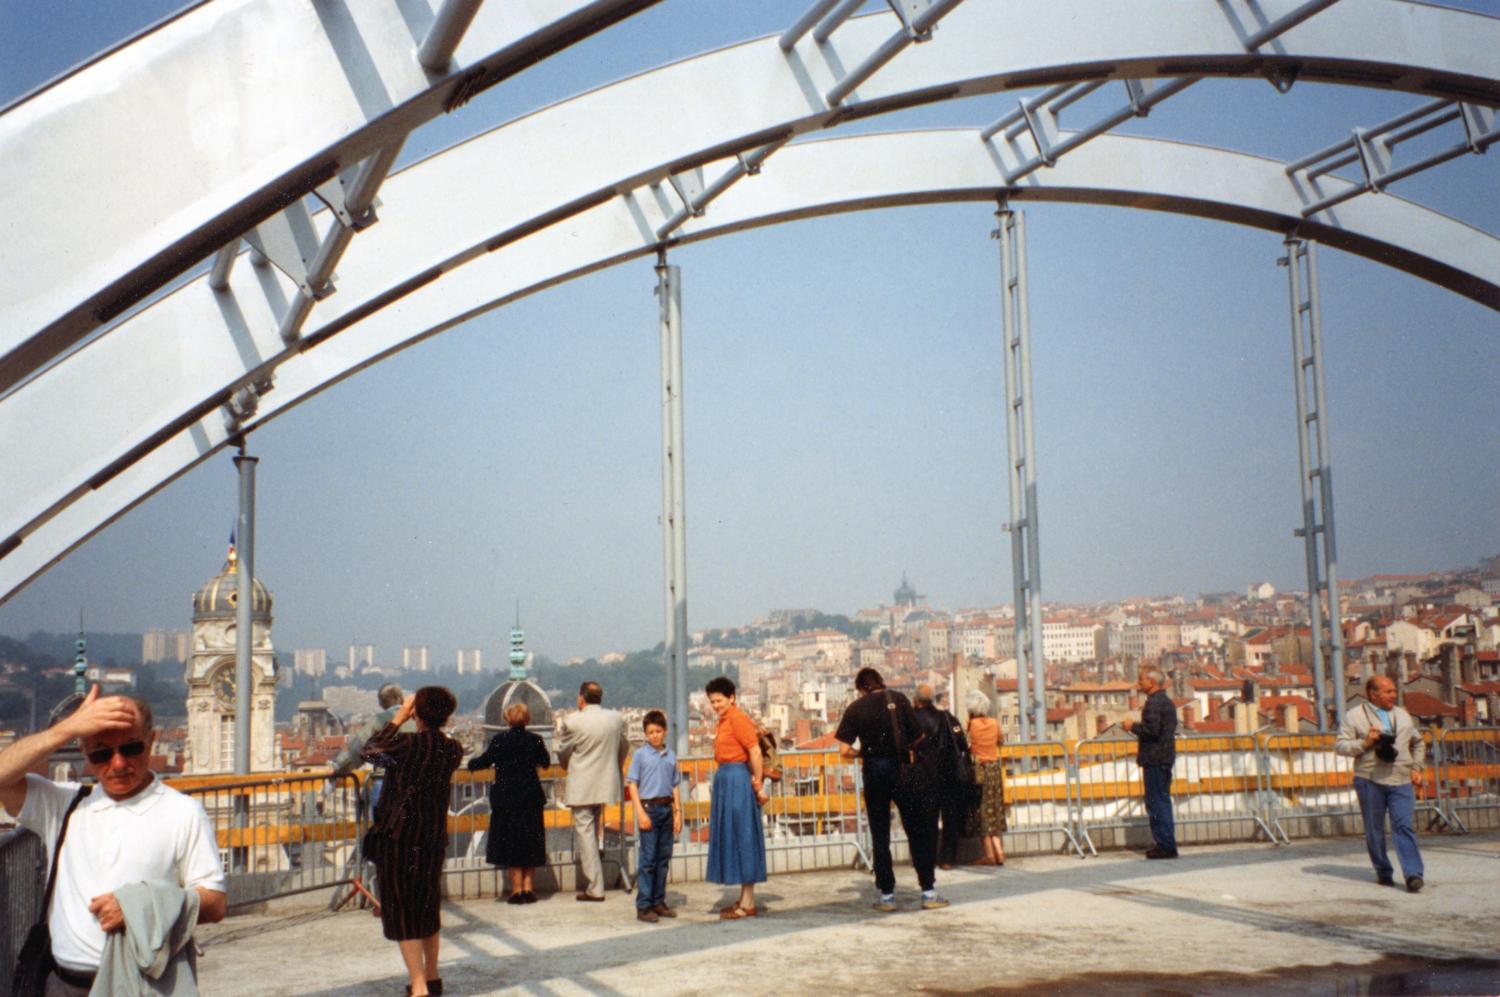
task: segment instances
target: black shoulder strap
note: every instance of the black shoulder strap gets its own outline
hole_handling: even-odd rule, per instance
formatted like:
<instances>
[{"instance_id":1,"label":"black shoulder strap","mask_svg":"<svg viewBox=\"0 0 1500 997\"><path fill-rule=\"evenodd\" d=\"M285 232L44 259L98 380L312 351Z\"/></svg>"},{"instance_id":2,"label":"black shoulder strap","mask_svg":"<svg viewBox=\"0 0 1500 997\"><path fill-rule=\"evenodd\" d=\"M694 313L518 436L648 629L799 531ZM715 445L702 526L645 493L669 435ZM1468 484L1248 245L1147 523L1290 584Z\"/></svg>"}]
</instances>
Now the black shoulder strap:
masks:
<instances>
[{"instance_id":1,"label":"black shoulder strap","mask_svg":"<svg viewBox=\"0 0 1500 997\"><path fill-rule=\"evenodd\" d=\"M50 908L50 901L53 891L60 855L72 814L85 797L90 794L92 786L82 785L71 801L65 813L53 851L48 878L41 907L41 916L38 923L46 919Z\"/></svg>"},{"instance_id":2,"label":"black shoulder strap","mask_svg":"<svg viewBox=\"0 0 1500 997\"><path fill-rule=\"evenodd\" d=\"M893 698L890 690L885 690L885 699L896 747L898 762L904 764L909 761L904 737L897 721L898 706Z\"/></svg>"}]
</instances>

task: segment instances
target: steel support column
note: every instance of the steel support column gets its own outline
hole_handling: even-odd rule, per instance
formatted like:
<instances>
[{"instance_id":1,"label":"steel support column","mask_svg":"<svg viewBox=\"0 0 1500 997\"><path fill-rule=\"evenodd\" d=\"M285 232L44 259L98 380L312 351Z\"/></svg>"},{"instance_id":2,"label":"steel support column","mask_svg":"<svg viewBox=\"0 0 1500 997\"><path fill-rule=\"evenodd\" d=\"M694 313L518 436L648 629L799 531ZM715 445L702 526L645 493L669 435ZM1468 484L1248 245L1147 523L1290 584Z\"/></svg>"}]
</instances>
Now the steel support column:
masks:
<instances>
[{"instance_id":1,"label":"steel support column","mask_svg":"<svg viewBox=\"0 0 1500 997\"><path fill-rule=\"evenodd\" d=\"M1031 376L1024 213L1014 212L1003 205L995 214L999 223L994 235L1000 241L1010 515L1006 528L1011 538L1019 712L1022 740L1045 738L1045 664L1042 652L1042 611L1034 436L1031 409Z\"/></svg>"},{"instance_id":2,"label":"steel support column","mask_svg":"<svg viewBox=\"0 0 1500 997\"><path fill-rule=\"evenodd\" d=\"M254 624L250 612L255 606L255 465L260 462L260 457L247 457L243 448L233 462L240 475L240 519L235 528L235 553L239 570L235 576L239 586L234 605L234 769L235 775L246 775L250 770L250 697L253 692L250 665L250 655L254 647Z\"/></svg>"},{"instance_id":3,"label":"steel support column","mask_svg":"<svg viewBox=\"0 0 1500 997\"><path fill-rule=\"evenodd\" d=\"M1345 707L1344 646L1341 625L1333 503L1333 488L1326 423L1326 403L1315 243L1291 237L1286 239L1287 255L1278 261L1288 269L1291 331L1298 432L1299 478L1303 525L1293 533L1304 540L1318 730L1326 730L1331 712L1334 725L1341 723ZM1331 702L1325 683L1332 682Z\"/></svg>"},{"instance_id":4,"label":"steel support column","mask_svg":"<svg viewBox=\"0 0 1500 997\"><path fill-rule=\"evenodd\" d=\"M685 534L685 484L683 460L682 347L680 268L666 264L665 252L659 252L656 266L661 352L662 402L663 499L662 515L665 577L665 624L664 661L666 665L671 741L680 758L688 754L687 617Z\"/></svg>"}]
</instances>

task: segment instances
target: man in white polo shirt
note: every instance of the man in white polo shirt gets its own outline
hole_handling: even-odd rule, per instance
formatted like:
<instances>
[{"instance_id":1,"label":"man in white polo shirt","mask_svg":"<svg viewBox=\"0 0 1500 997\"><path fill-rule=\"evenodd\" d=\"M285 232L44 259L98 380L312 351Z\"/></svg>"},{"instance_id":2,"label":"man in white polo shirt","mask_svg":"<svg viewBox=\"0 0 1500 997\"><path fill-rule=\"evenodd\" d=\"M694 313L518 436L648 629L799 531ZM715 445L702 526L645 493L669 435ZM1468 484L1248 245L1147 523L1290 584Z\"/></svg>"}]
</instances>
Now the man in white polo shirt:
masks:
<instances>
[{"instance_id":1,"label":"man in white polo shirt","mask_svg":"<svg viewBox=\"0 0 1500 997\"><path fill-rule=\"evenodd\" d=\"M226 907L226 885L218 855L214 828L200 804L158 780L148 767L154 732L150 708L143 701L121 696L101 697L95 685L75 712L49 729L18 740L0 754L0 803L47 845L49 862L66 812L80 786L55 782L28 772L76 737L97 785L72 813L58 865L49 918L53 955L60 968L48 980L47 997L69 997L86 994L99 968L107 934L124 930L124 917L113 891L134 883L166 883L197 890L199 902L198 924L221 921Z\"/></svg>"}]
</instances>

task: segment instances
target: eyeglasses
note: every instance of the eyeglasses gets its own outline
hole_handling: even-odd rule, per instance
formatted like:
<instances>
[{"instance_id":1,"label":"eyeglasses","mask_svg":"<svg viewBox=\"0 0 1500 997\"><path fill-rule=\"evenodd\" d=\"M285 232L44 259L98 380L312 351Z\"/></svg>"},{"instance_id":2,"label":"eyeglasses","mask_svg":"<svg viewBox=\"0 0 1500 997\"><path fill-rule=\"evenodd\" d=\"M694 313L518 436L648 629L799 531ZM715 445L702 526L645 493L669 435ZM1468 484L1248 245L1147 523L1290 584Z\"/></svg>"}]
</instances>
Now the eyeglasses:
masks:
<instances>
[{"instance_id":1,"label":"eyeglasses","mask_svg":"<svg viewBox=\"0 0 1500 997\"><path fill-rule=\"evenodd\" d=\"M118 753L122 758L133 758L141 755L146 750L146 743L141 740L136 740L113 747L103 747L87 752L86 757L91 764L98 765L104 765L110 762L114 754Z\"/></svg>"}]
</instances>

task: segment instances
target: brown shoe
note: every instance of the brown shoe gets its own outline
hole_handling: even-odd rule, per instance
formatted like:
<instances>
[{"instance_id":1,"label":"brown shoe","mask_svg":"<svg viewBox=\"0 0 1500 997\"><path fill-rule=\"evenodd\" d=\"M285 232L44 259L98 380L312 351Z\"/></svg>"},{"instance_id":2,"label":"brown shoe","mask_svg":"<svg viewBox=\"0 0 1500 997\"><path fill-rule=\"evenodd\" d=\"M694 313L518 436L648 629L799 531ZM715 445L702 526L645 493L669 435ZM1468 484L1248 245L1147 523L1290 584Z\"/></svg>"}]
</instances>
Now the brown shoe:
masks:
<instances>
[{"instance_id":1,"label":"brown shoe","mask_svg":"<svg viewBox=\"0 0 1500 997\"><path fill-rule=\"evenodd\" d=\"M650 923L657 923L659 918L655 910L648 908L637 909L637 920Z\"/></svg>"},{"instance_id":2,"label":"brown shoe","mask_svg":"<svg viewBox=\"0 0 1500 997\"><path fill-rule=\"evenodd\" d=\"M655 905L652 909L654 913L661 917L670 918L675 918L678 916L677 912L663 903Z\"/></svg>"},{"instance_id":3,"label":"brown shoe","mask_svg":"<svg viewBox=\"0 0 1500 997\"><path fill-rule=\"evenodd\" d=\"M575 893L575 900L581 902L604 902L605 896L594 896L584 892Z\"/></svg>"}]
</instances>

